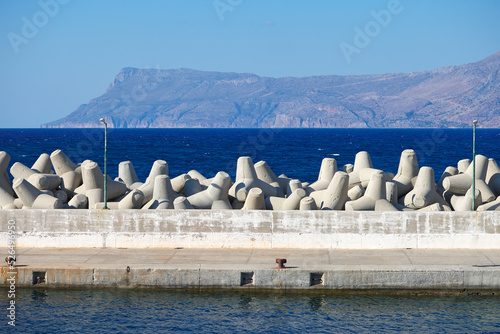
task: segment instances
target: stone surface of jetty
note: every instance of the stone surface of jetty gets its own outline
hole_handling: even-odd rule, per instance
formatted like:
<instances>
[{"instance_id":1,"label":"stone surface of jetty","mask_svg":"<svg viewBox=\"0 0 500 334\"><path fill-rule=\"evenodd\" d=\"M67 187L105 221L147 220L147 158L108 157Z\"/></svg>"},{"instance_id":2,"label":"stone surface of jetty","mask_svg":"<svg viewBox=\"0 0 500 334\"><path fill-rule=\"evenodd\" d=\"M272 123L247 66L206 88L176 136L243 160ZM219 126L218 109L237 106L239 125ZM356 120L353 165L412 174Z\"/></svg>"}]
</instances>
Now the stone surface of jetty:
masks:
<instances>
[{"instance_id":1,"label":"stone surface of jetty","mask_svg":"<svg viewBox=\"0 0 500 334\"><path fill-rule=\"evenodd\" d=\"M500 291L500 253L496 250L426 250L408 249L386 250L317 250L283 249L264 250L252 249L220 249L216 250L198 249L115 249L89 248L81 249L21 248L17 250L19 260L15 268L17 288L97 287L191 289L235 289L239 291L271 290L287 290L379 293L472 294L497 295ZM0 287L7 287L8 270L4 267L0 272ZM285 268L279 270L276 263L277 258L286 259ZM0 252L5 253L6 249L0 248Z\"/></svg>"}]
</instances>

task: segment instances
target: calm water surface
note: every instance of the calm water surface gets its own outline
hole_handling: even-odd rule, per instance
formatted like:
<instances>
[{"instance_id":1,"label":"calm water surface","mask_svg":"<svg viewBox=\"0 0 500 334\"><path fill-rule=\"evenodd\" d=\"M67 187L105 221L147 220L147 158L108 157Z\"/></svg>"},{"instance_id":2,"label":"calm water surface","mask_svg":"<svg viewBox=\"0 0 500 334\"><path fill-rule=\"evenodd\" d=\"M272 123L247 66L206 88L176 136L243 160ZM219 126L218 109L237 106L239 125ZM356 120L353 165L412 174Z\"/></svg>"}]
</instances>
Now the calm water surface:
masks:
<instances>
[{"instance_id":1,"label":"calm water surface","mask_svg":"<svg viewBox=\"0 0 500 334\"><path fill-rule=\"evenodd\" d=\"M44 290L18 289L17 294L17 332L22 333L174 333L178 332L195 333L382 333L392 332L413 333L500 333L500 301L497 296L461 296L427 297L361 295L304 294L292 293L218 292L197 292L181 291L108 289L104 290Z\"/></svg>"}]
</instances>

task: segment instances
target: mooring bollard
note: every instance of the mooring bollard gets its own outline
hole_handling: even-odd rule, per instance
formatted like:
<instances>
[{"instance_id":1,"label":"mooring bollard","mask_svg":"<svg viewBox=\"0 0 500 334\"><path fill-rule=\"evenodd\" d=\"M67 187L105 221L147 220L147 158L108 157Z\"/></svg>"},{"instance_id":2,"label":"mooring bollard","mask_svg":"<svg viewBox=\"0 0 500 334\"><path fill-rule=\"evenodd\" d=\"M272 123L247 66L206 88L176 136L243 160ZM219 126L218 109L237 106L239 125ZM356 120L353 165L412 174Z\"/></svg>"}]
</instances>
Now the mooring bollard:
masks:
<instances>
[{"instance_id":1,"label":"mooring bollard","mask_svg":"<svg viewBox=\"0 0 500 334\"><path fill-rule=\"evenodd\" d=\"M278 269L285 269L285 268L284 264L288 261L285 259L278 258L277 260L276 258L276 262L278 265Z\"/></svg>"}]
</instances>

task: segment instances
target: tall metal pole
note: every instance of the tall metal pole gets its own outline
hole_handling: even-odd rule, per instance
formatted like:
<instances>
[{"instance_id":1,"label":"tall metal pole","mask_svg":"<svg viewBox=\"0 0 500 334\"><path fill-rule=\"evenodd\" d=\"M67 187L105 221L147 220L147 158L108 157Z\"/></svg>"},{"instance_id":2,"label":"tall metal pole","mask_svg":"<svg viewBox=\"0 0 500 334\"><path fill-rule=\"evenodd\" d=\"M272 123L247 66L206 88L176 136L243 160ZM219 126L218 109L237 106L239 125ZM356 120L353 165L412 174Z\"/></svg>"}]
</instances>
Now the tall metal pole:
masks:
<instances>
[{"instance_id":1,"label":"tall metal pole","mask_svg":"<svg viewBox=\"0 0 500 334\"><path fill-rule=\"evenodd\" d=\"M476 134L476 126L478 122L479 121L475 120L473 122L473 170L472 189L472 211L474 211L476 210L475 205L475 178L476 180L475 166L476 166L475 162L476 152L475 154Z\"/></svg>"},{"instance_id":2,"label":"tall metal pole","mask_svg":"<svg viewBox=\"0 0 500 334\"><path fill-rule=\"evenodd\" d=\"M104 153L104 209L108 209L107 204L107 124L104 119L105 118L101 118L100 121L104 124L105 128L105 134Z\"/></svg>"}]
</instances>

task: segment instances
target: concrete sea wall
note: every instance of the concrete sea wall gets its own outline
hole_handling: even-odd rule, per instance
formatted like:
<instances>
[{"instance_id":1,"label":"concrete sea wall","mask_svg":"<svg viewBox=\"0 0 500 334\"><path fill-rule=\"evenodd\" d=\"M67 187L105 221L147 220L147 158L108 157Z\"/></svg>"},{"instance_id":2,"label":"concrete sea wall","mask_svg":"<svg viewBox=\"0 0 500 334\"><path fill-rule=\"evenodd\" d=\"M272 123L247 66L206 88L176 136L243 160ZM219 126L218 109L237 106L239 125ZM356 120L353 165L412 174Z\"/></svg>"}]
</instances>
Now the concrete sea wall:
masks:
<instances>
[{"instance_id":1,"label":"concrete sea wall","mask_svg":"<svg viewBox=\"0 0 500 334\"><path fill-rule=\"evenodd\" d=\"M496 211L469 212L383 212L309 211L274 211L254 210L244 211L222 210L25 210L0 210L0 244L7 245L8 237L8 222L14 222L16 234L16 247L25 248L36 247L81 248L103 247L110 248L198 248L209 249L232 248L281 249L490 249L500 249L500 213Z\"/></svg>"}]
</instances>

